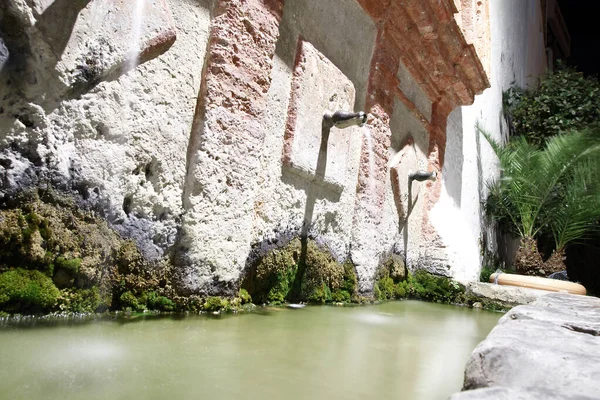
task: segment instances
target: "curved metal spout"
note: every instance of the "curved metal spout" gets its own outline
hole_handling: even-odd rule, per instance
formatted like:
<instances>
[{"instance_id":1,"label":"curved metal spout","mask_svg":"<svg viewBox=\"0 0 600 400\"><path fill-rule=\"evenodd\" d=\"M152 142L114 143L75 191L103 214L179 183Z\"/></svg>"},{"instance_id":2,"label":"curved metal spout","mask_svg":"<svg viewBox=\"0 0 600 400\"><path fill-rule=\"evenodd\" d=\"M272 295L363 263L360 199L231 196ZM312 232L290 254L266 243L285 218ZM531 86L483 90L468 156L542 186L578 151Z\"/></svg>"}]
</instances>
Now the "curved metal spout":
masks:
<instances>
[{"instance_id":1,"label":"curved metal spout","mask_svg":"<svg viewBox=\"0 0 600 400\"><path fill-rule=\"evenodd\" d=\"M335 127L341 129L356 125L361 127L367 120L367 114L364 112L353 113L355 112L338 111L334 113L325 112L323 116L323 126L327 128Z\"/></svg>"},{"instance_id":2,"label":"curved metal spout","mask_svg":"<svg viewBox=\"0 0 600 400\"><path fill-rule=\"evenodd\" d=\"M409 185L411 184L413 180L422 181L428 180L435 181L437 176L436 172L416 171L418 172L410 172L408 177L408 181Z\"/></svg>"}]
</instances>

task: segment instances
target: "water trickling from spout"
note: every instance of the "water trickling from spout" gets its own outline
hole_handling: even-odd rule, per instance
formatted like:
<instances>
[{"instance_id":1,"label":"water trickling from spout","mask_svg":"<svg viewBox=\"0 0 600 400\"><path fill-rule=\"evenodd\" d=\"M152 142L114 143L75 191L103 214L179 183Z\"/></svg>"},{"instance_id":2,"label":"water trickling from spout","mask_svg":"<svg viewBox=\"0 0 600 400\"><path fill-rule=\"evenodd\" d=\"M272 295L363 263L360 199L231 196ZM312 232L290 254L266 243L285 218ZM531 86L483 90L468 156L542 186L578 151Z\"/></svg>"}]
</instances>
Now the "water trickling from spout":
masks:
<instances>
[{"instance_id":1,"label":"water trickling from spout","mask_svg":"<svg viewBox=\"0 0 600 400\"><path fill-rule=\"evenodd\" d=\"M368 153L368 174L367 193L372 193L373 189L374 179L374 162L373 149L372 138L370 130L368 126L364 125L361 129L361 131L366 140Z\"/></svg>"},{"instance_id":2,"label":"water trickling from spout","mask_svg":"<svg viewBox=\"0 0 600 400\"><path fill-rule=\"evenodd\" d=\"M141 44L142 36L142 22L144 15L145 4L146 0L135 0L132 17L131 38L127 60L126 70L128 71L136 68L139 62L139 57L141 50L142 42Z\"/></svg>"},{"instance_id":3,"label":"water trickling from spout","mask_svg":"<svg viewBox=\"0 0 600 400\"><path fill-rule=\"evenodd\" d=\"M140 102L141 98L140 93L140 73L136 69L140 62L140 54L142 50L143 44L142 40L144 36L144 14L147 0L130 0L128 10L130 14L131 22L128 33L128 37L126 42L127 46L125 50L124 61L122 68L121 82L123 91L122 96L122 101L123 107L120 108L121 118L125 123L121 126L125 132L132 132L139 128L136 120L139 118Z\"/></svg>"}]
</instances>

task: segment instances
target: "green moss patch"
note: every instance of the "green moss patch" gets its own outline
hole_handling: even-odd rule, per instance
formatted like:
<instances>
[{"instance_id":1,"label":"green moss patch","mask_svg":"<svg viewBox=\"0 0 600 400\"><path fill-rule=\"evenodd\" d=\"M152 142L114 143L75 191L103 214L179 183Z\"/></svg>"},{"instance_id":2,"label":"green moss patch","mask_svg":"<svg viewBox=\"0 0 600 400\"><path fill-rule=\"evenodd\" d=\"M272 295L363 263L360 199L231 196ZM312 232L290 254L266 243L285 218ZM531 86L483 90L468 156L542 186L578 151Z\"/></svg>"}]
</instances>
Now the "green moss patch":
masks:
<instances>
[{"instance_id":1,"label":"green moss patch","mask_svg":"<svg viewBox=\"0 0 600 400\"><path fill-rule=\"evenodd\" d=\"M242 288L243 289L240 289L238 297L239 297L242 304L247 304L252 303L252 299L250 295L246 289Z\"/></svg>"},{"instance_id":2,"label":"green moss patch","mask_svg":"<svg viewBox=\"0 0 600 400\"><path fill-rule=\"evenodd\" d=\"M12 313L29 313L33 311L91 312L109 309L154 309L168 312L177 308L173 301L174 293L169 283L169 263L165 260L158 262L149 262L142 256L134 242L124 239L107 225L106 221L91 211L80 209L71 197L51 190L41 190L21 194L12 200L8 208L0 210L0 272L21 271L38 272L50 280L54 289L60 289L53 302L31 303L13 300L0 303L0 311L8 311ZM18 281L5 282L6 290L19 291ZM15 288L7 287L15 283Z\"/></svg>"},{"instance_id":3,"label":"green moss patch","mask_svg":"<svg viewBox=\"0 0 600 400\"><path fill-rule=\"evenodd\" d=\"M464 299L465 289L463 285L456 281L446 277L434 275L422 270L417 270L408 281L407 290L410 296L420 299L437 302L448 303L456 303L460 304L464 303Z\"/></svg>"},{"instance_id":4,"label":"green moss patch","mask_svg":"<svg viewBox=\"0 0 600 400\"><path fill-rule=\"evenodd\" d=\"M409 288L406 281L409 276L404 260L399 255L391 255L378 269L376 276L376 282L374 286L374 295L376 299L380 301L404 298L408 296L409 292Z\"/></svg>"},{"instance_id":5,"label":"green moss patch","mask_svg":"<svg viewBox=\"0 0 600 400\"><path fill-rule=\"evenodd\" d=\"M203 306L203 310L208 312L212 312L227 311L231 308L228 300L220 297L208 297L205 302Z\"/></svg>"},{"instance_id":6,"label":"green moss patch","mask_svg":"<svg viewBox=\"0 0 600 400\"><path fill-rule=\"evenodd\" d=\"M62 290L58 300L58 309L62 311L80 313L92 313L98 311L104 304L97 287L93 287L89 289L77 289L71 288Z\"/></svg>"},{"instance_id":7,"label":"green moss patch","mask_svg":"<svg viewBox=\"0 0 600 400\"><path fill-rule=\"evenodd\" d=\"M59 297L60 293L50 278L39 271L31 270L19 269L10 270L0 274L0 306L4 311L13 312L23 312L36 313L49 311L55 306Z\"/></svg>"},{"instance_id":8,"label":"green moss patch","mask_svg":"<svg viewBox=\"0 0 600 400\"><path fill-rule=\"evenodd\" d=\"M350 302L357 292L357 280L354 266L349 262L342 264L334 259L328 249L318 245L313 240L306 240L304 244L300 239L293 239L283 248L273 249L259 259L251 266L244 279L242 286L257 303L282 304L286 302L304 301L318 303L341 302Z\"/></svg>"},{"instance_id":9,"label":"green moss patch","mask_svg":"<svg viewBox=\"0 0 600 400\"><path fill-rule=\"evenodd\" d=\"M394 299L399 299L410 298L443 303L455 303L462 304L466 302L465 295L465 289L463 285L449 278L431 274L424 270L417 270L411 275L407 270L403 260L398 256L394 255L387 259L378 270L374 287L374 294L376 299L382 301Z\"/></svg>"}]
</instances>

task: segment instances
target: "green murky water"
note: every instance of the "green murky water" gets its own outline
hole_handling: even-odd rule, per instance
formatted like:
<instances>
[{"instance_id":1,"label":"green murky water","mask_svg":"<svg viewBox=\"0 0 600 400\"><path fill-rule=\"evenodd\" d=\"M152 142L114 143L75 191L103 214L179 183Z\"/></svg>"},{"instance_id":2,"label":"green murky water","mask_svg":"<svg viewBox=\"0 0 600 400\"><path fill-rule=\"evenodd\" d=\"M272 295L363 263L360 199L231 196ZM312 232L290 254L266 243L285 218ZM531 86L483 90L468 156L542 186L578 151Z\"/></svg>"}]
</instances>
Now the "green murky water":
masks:
<instances>
[{"instance_id":1,"label":"green murky water","mask_svg":"<svg viewBox=\"0 0 600 400\"><path fill-rule=\"evenodd\" d=\"M307 307L300 309L261 309L257 312L216 318L196 316L179 319L140 319L128 323L105 321L82 325L27 328L6 328L0 330L0 399L230 399L444 399L461 388L464 366L472 350L491 330L501 315L478 310L412 301L403 301L365 307Z\"/></svg>"}]
</instances>

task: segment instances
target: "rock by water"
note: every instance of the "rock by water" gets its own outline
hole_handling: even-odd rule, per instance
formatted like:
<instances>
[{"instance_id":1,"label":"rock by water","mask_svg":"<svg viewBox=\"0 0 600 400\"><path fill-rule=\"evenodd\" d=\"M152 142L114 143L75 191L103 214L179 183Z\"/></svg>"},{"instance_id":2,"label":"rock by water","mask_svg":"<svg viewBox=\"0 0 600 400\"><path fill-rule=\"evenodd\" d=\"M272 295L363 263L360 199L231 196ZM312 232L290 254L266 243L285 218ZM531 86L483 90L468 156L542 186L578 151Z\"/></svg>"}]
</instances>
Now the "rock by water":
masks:
<instances>
[{"instance_id":1,"label":"rock by water","mask_svg":"<svg viewBox=\"0 0 600 400\"><path fill-rule=\"evenodd\" d=\"M558 293L543 295L532 304L515 307L502 318L487 338L473 352L465 370L464 392L452 396L452 400L465 399L600 399L600 298Z\"/></svg>"}]
</instances>

